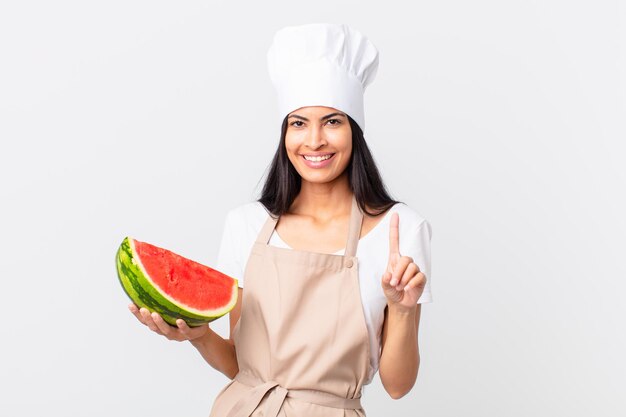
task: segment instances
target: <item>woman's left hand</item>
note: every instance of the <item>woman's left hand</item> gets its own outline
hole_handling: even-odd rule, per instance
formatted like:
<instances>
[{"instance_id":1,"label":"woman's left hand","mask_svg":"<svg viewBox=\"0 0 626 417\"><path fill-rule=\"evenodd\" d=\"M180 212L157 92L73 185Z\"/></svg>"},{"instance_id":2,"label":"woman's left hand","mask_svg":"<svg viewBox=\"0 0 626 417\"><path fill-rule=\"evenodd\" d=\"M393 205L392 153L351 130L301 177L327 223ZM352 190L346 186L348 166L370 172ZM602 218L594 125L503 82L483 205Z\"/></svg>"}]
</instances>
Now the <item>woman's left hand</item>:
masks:
<instances>
[{"instance_id":1,"label":"woman's left hand","mask_svg":"<svg viewBox=\"0 0 626 417\"><path fill-rule=\"evenodd\" d=\"M393 212L390 222L390 229L389 256L386 271L383 275L381 284L389 306L411 309L416 306L417 301L423 292L426 282L426 277L420 270L411 257L407 256L402 256L399 251L399 215Z\"/></svg>"}]
</instances>

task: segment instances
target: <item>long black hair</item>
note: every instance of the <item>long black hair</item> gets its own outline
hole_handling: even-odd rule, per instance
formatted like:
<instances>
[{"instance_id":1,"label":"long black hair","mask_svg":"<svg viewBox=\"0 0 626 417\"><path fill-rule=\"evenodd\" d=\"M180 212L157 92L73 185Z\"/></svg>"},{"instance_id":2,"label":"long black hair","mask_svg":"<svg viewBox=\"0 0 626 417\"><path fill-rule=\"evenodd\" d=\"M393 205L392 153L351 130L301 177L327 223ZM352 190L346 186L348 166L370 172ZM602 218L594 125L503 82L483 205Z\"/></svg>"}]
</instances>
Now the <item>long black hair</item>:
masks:
<instances>
[{"instance_id":1,"label":"long black hair","mask_svg":"<svg viewBox=\"0 0 626 417\"><path fill-rule=\"evenodd\" d=\"M365 141L361 127L347 114L352 131L352 153L346 169L350 188L354 194L361 210L371 216L377 216L384 212L395 204L400 202L391 198L384 184L373 157ZM279 144L271 163L269 167L269 171L262 190L261 196L257 201L261 202L269 212L276 217L288 212L294 200L301 190L301 177L289 159L286 151L285 140L288 116L283 119ZM372 213L366 210L366 204L376 211Z\"/></svg>"}]
</instances>

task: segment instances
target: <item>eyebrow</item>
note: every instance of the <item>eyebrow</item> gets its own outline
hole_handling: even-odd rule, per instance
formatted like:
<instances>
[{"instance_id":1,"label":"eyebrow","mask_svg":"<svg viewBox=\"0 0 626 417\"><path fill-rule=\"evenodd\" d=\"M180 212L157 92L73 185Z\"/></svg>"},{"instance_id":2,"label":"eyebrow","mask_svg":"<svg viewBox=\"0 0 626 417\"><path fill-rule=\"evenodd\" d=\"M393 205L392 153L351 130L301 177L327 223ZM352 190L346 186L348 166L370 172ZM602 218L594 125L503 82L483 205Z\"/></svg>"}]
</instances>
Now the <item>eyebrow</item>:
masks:
<instances>
[{"instance_id":1,"label":"eyebrow","mask_svg":"<svg viewBox=\"0 0 626 417\"><path fill-rule=\"evenodd\" d=\"M320 121L322 121L334 116L344 116L344 114L338 112L334 112L334 113L329 114L320 118ZM287 118L296 118L301 119L306 121L310 121L307 118L299 115L294 114L292 115L291 115Z\"/></svg>"}]
</instances>

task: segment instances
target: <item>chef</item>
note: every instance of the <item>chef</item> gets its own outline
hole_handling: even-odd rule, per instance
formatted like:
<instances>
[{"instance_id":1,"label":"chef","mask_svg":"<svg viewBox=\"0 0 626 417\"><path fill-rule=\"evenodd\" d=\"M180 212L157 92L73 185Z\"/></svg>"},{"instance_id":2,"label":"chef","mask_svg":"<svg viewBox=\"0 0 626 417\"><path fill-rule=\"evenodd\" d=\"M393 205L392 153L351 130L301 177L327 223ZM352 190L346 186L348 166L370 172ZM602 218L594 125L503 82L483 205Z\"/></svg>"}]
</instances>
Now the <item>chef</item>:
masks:
<instances>
[{"instance_id":1,"label":"chef","mask_svg":"<svg viewBox=\"0 0 626 417\"><path fill-rule=\"evenodd\" d=\"M216 396L209 417L286 416L366 416L361 401L363 388L378 370L384 387L393 399L407 394L416 381L419 366L418 331L422 303L433 301L430 289L430 224L417 211L389 196L364 137L364 90L374 80L378 67L378 49L358 31L344 24L319 23L284 27L275 34L267 55L268 72L277 93L281 136L259 199L231 209L227 215L216 268L240 281L239 298L230 315L230 338L224 339L207 325L191 329L180 319L177 327L169 326L158 314L130 307L139 320L151 329L171 340L189 340L210 365L232 379Z\"/></svg>"}]
</instances>

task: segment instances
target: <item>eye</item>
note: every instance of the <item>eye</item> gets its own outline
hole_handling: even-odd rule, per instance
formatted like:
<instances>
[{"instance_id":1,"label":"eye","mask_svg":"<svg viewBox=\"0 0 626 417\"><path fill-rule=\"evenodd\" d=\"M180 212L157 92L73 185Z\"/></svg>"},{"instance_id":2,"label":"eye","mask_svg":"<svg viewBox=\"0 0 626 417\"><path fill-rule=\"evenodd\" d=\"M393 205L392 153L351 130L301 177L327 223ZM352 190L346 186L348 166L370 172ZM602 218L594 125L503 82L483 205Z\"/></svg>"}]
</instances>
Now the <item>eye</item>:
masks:
<instances>
[{"instance_id":1,"label":"eye","mask_svg":"<svg viewBox=\"0 0 626 417\"><path fill-rule=\"evenodd\" d=\"M297 120L295 121L290 123L291 126L301 127L301 125L294 125L297 123L304 123L301 121Z\"/></svg>"},{"instance_id":2,"label":"eye","mask_svg":"<svg viewBox=\"0 0 626 417\"><path fill-rule=\"evenodd\" d=\"M334 125L342 124L340 123L342 122L338 119L330 119L328 120L329 124ZM331 122L337 122L335 123L329 123Z\"/></svg>"}]
</instances>

